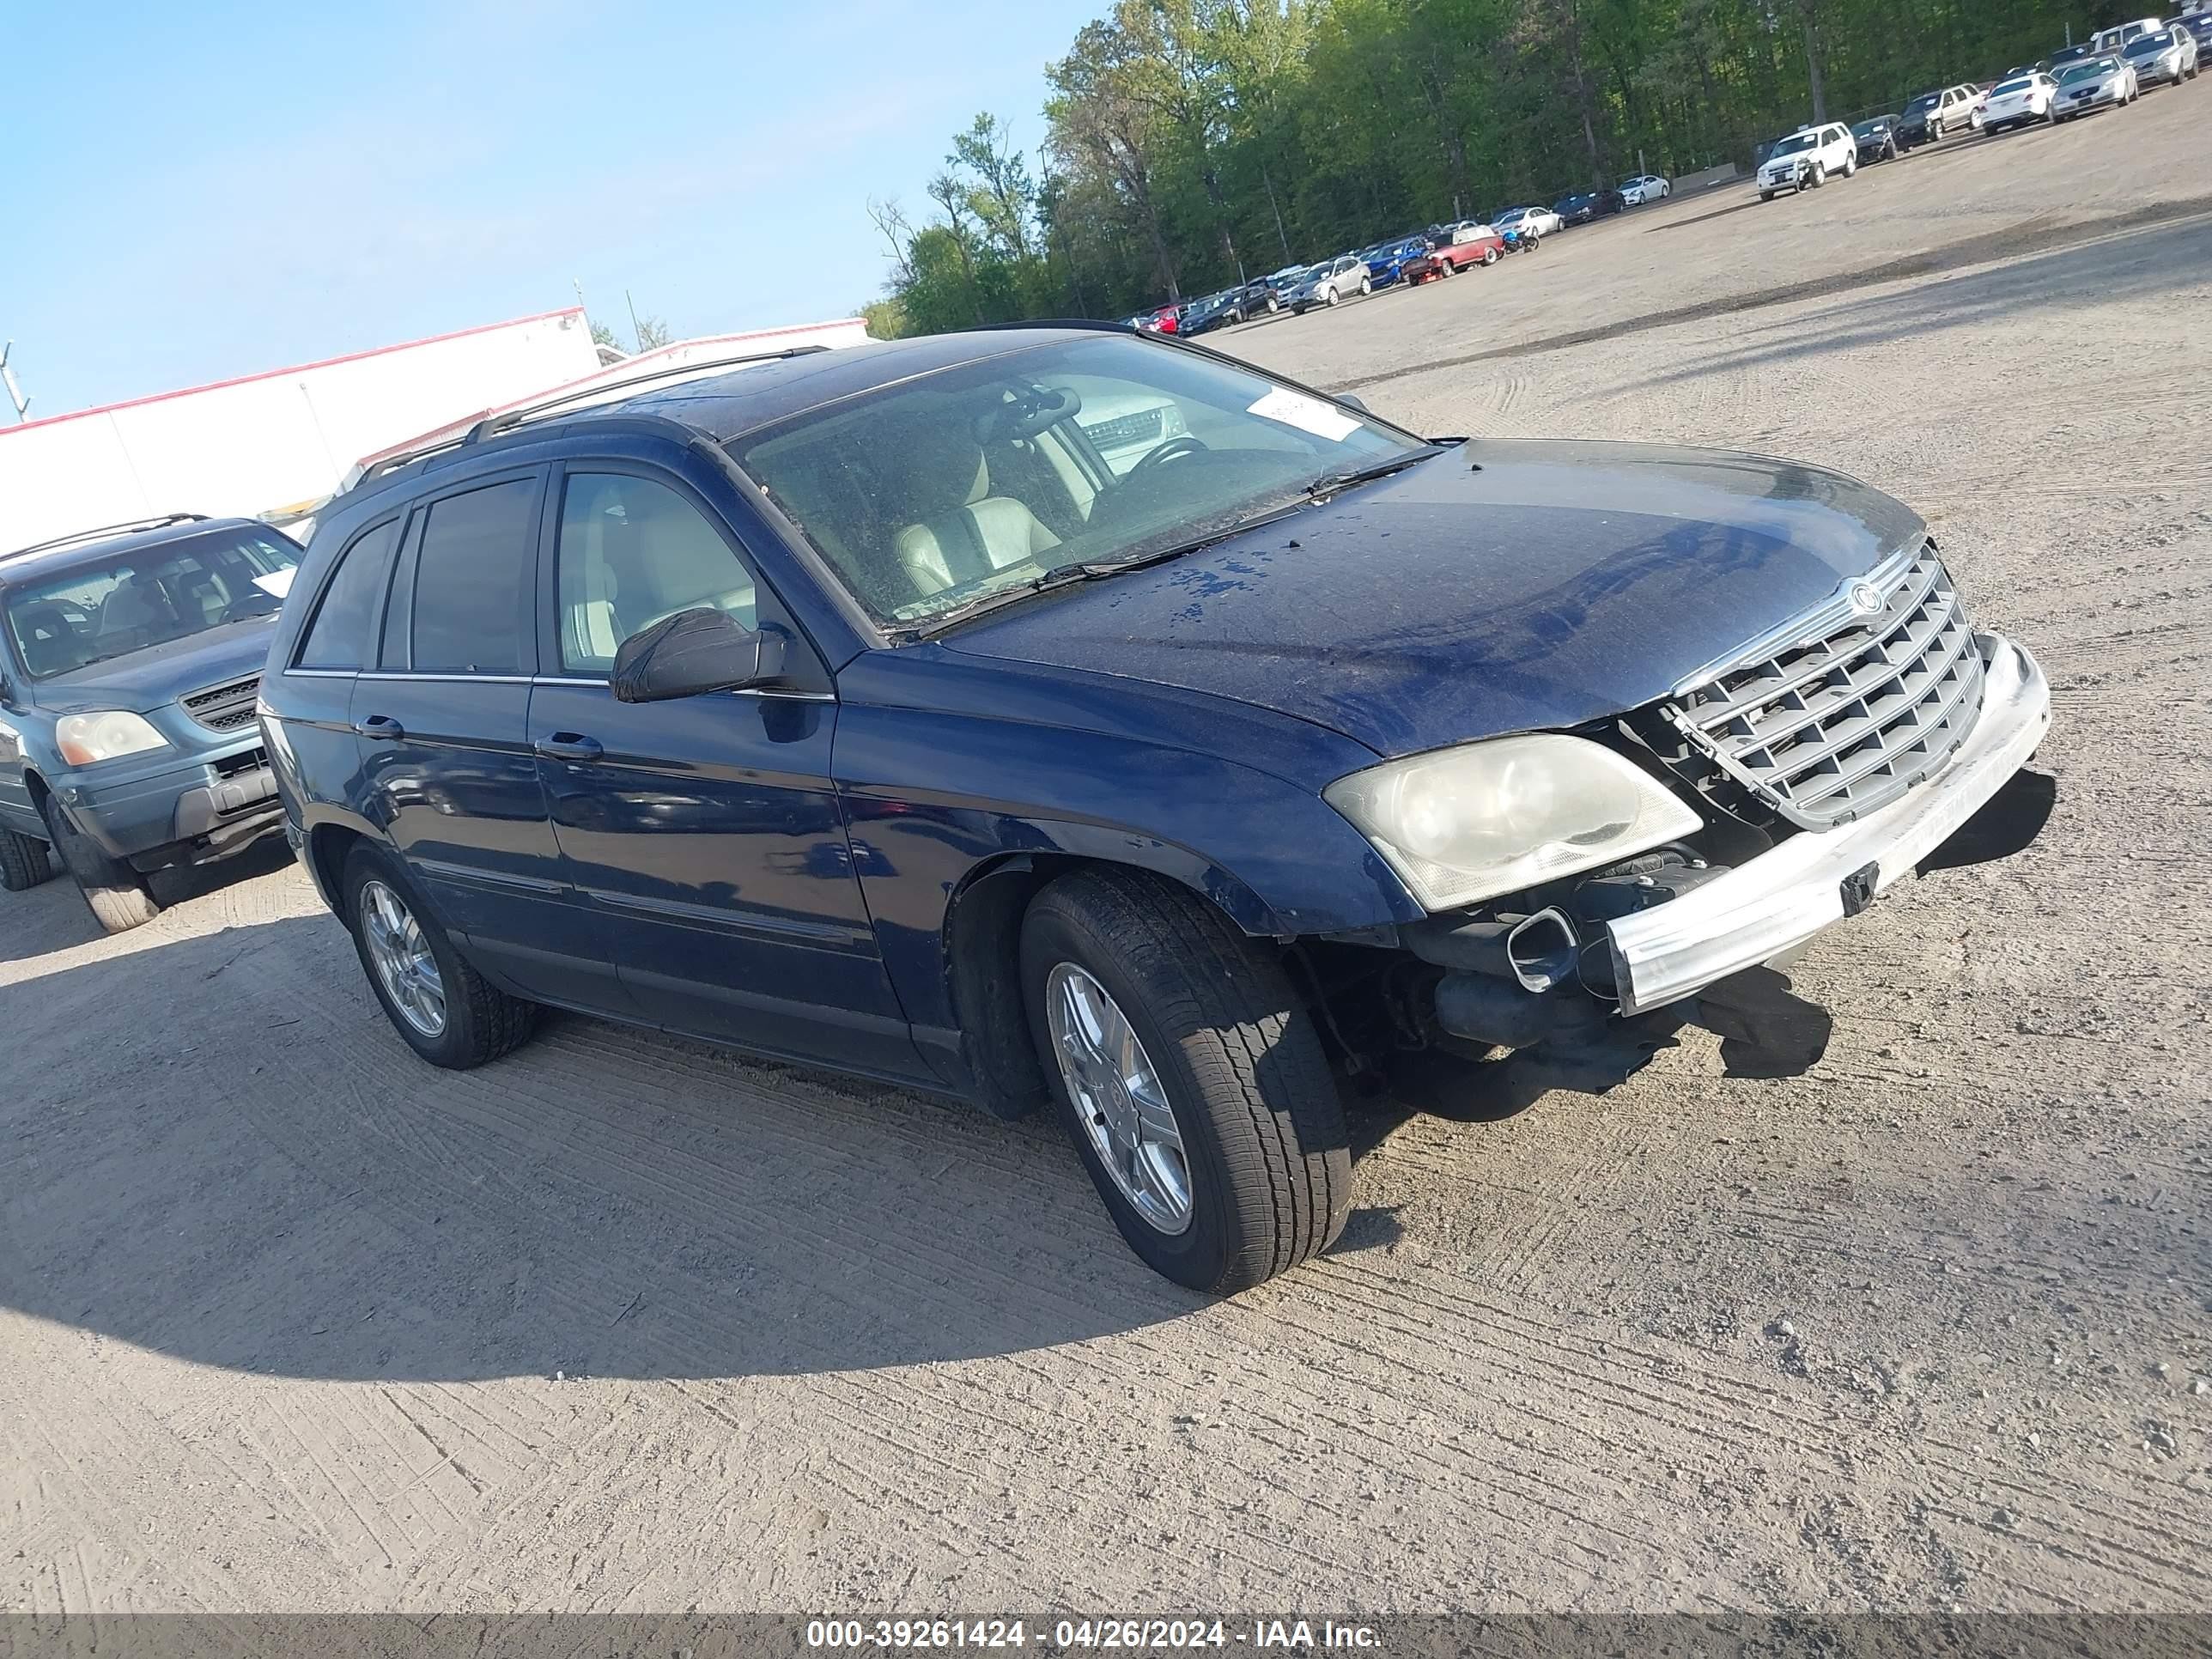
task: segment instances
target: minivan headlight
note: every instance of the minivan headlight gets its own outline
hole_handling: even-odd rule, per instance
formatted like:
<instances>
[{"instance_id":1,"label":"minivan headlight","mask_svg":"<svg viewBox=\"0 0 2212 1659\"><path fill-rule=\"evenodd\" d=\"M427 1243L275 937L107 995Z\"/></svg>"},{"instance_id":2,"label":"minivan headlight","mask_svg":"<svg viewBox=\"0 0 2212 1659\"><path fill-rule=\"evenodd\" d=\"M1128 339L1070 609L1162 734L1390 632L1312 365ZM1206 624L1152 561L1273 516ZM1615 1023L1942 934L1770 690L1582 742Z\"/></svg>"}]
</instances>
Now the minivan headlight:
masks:
<instances>
[{"instance_id":1,"label":"minivan headlight","mask_svg":"<svg viewBox=\"0 0 2212 1659\"><path fill-rule=\"evenodd\" d=\"M65 715L56 723L56 743L64 760L72 766L81 766L167 747L167 740L141 715L124 710Z\"/></svg>"},{"instance_id":2,"label":"minivan headlight","mask_svg":"<svg viewBox=\"0 0 2212 1659\"><path fill-rule=\"evenodd\" d=\"M1626 759L1589 740L1558 734L1534 734L1474 743L1396 760L1340 778L1323 790L1324 799L1364 833L1426 910L1451 909L1612 862L1700 830L1699 815Z\"/></svg>"}]
</instances>

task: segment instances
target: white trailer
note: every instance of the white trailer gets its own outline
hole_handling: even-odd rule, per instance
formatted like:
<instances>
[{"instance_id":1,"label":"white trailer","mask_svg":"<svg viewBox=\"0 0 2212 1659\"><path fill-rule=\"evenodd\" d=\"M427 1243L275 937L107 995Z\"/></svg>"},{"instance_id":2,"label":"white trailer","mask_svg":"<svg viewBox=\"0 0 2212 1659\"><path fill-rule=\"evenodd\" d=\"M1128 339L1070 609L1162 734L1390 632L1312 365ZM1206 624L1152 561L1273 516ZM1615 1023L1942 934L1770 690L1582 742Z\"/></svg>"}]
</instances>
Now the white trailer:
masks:
<instances>
[{"instance_id":1,"label":"white trailer","mask_svg":"<svg viewBox=\"0 0 2212 1659\"><path fill-rule=\"evenodd\" d=\"M599 360L582 307L575 307L0 428L0 551L82 528L175 511L285 518L332 493L359 455L462 410L511 399L593 371Z\"/></svg>"}]
</instances>

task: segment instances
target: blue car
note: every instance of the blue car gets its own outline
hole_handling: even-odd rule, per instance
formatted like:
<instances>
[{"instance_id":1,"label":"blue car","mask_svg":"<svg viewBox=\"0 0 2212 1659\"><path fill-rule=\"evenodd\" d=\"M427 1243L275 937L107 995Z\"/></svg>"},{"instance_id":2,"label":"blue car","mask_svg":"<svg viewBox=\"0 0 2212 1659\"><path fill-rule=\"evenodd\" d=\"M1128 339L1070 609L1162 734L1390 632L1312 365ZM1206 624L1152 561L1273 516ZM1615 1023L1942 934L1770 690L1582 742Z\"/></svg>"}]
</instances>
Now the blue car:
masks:
<instances>
[{"instance_id":1,"label":"blue car","mask_svg":"<svg viewBox=\"0 0 2212 1659\"><path fill-rule=\"evenodd\" d=\"M1417 236L1395 242L1382 243L1361 252L1358 257L1367 264L1373 288L1379 289L1396 283L1402 278L1404 264L1429 250L1427 238Z\"/></svg>"},{"instance_id":2,"label":"blue car","mask_svg":"<svg viewBox=\"0 0 2212 1659\"><path fill-rule=\"evenodd\" d=\"M477 1066L523 1042L546 1004L969 1098L1009 1118L1049 1103L1135 1254L1180 1284L1228 1292L1309 1258L1338 1234L1351 1201L1349 1139L1337 1082L1418 1061L1481 1087L1480 1064L1502 1048L1596 1048L1686 1012L1907 876L2023 764L2049 720L2045 678L2024 650L1975 626L1917 515L1836 472L1735 454L1607 443L1423 440L1364 411L1196 346L1106 328L1025 327L877 343L733 366L593 408L547 404L368 477L325 510L271 646L264 720L293 840L399 1036L433 1065ZM1133 465L1109 466L1083 422L1086 404L1171 411Z\"/></svg>"},{"instance_id":3,"label":"blue car","mask_svg":"<svg viewBox=\"0 0 2212 1659\"><path fill-rule=\"evenodd\" d=\"M256 696L270 635L301 550L281 532L258 521L178 515L64 538L0 557L0 884L17 891L47 878L56 854L107 932L135 927L159 913L146 877L165 868L224 860L282 829L283 817L256 717Z\"/></svg>"}]
</instances>

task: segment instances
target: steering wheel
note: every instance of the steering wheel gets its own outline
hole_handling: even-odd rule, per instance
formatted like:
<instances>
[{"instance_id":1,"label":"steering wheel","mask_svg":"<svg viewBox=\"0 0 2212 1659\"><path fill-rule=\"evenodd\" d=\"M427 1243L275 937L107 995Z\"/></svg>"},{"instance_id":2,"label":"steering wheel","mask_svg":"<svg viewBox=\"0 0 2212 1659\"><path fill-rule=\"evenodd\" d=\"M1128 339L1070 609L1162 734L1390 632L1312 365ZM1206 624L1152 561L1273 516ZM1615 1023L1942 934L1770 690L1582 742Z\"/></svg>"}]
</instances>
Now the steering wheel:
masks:
<instances>
[{"instance_id":1,"label":"steering wheel","mask_svg":"<svg viewBox=\"0 0 2212 1659\"><path fill-rule=\"evenodd\" d=\"M1147 471L1178 457L1207 453L1209 447L1194 436L1186 435L1171 439L1147 452L1123 478L1123 483L1131 483Z\"/></svg>"},{"instance_id":2,"label":"steering wheel","mask_svg":"<svg viewBox=\"0 0 2212 1659\"><path fill-rule=\"evenodd\" d=\"M275 598L258 589L254 589L233 600L224 607L217 620L219 624L275 614L282 606Z\"/></svg>"}]
</instances>

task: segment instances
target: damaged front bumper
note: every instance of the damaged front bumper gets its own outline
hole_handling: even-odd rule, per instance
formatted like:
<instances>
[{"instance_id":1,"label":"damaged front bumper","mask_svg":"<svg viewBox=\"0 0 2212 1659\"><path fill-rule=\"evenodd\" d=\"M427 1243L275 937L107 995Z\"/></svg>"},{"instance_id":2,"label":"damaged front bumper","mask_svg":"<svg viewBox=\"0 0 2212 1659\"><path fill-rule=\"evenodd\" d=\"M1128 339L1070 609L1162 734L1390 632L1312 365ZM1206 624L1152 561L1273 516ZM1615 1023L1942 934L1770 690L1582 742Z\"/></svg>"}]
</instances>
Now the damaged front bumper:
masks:
<instances>
[{"instance_id":1,"label":"damaged front bumper","mask_svg":"<svg viewBox=\"0 0 2212 1659\"><path fill-rule=\"evenodd\" d=\"M2038 748L2050 723L2050 690L2040 667L2025 650L1998 635L1984 635L1986 676L1984 706L1973 730L1942 771L1858 821L1828 831L1803 833L1669 901L1605 924L1620 1010L1631 1016L1679 1001L1723 979L1780 957L1860 908L1933 853L2008 781Z\"/></svg>"}]
</instances>

